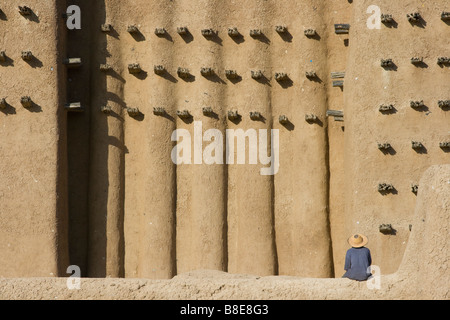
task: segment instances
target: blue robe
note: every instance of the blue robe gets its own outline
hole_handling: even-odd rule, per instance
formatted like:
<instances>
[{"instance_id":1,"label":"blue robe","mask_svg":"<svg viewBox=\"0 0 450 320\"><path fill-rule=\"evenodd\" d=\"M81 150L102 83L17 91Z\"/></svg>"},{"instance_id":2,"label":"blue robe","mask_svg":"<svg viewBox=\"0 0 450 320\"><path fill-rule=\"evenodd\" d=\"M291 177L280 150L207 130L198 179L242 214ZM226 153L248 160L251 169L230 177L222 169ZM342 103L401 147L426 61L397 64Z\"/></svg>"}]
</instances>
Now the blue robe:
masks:
<instances>
[{"instance_id":1,"label":"blue robe","mask_svg":"<svg viewBox=\"0 0 450 320\"><path fill-rule=\"evenodd\" d=\"M369 268L371 264L371 257L370 250L364 247L358 248L352 248L347 251L345 260L345 264L344 268L346 272L343 276L343 278L347 278L360 281L364 281L368 279L371 275Z\"/></svg>"}]
</instances>

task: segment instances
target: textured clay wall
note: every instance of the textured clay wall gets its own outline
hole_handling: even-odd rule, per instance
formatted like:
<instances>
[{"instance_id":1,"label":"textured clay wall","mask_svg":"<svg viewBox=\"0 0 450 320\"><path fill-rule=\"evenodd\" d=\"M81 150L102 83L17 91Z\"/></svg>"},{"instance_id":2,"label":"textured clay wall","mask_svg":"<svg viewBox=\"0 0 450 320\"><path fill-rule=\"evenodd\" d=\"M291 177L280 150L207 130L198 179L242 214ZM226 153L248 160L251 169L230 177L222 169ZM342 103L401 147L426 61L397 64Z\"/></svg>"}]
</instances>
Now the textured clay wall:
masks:
<instances>
[{"instance_id":1,"label":"textured clay wall","mask_svg":"<svg viewBox=\"0 0 450 320\"><path fill-rule=\"evenodd\" d=\"M192 0L154 1L143 0L75 1L15 1L0 4L1 50L5 50L8 58L0 64L0 99L5 96L8 106L0 111L1 148L0 175L0 277L62 275L69 264L79 265L83 276L167 279L198 268L266 276L341 277L348 235L360 231L368 236L374 262L384 274L397 271L409 238L416 198L411 188L431 164L449 163L448 149L438 147L441 142L449 141L448 108L438 107L438 100L449 100L448 65L437 65L437 57L448 56L449 24L440 19L441 11L449 11L444 0L428 5L420 1L288 1L256 0L248 1ZM246 138L246 164L208 164L197 156L212 143L206 138L200 150L195 135L212 133L208 129L219 129L223 139L215 135L214 142L226 151L225 130L264 130L271 142L279 141L279 171L274 175L261 175L260 169L270 165L249 164L250 138ZM192 150L191 164L174 164L170 156L176 142L170 140L175 128L190 133ZM378 29L367 28L368 8L373 3L396 20ZM65 30L63 13L71 3L81 8L81 30ZM65 112L64 105L69 102L80 102L85 112ZM333 86L333 72L345 72L344 88ZM71 69L62 63L68 57L82 58L82 65ZM335 34L334 24L350 23L350 34ZM417 23L409 23L405 14L418 11L424 18ZM344 111L344 122L326 116L327 110ZM24 18L17 12L18 5L32 7L33 15ZM33 98L34 107L26 109L19 102L24 94ZM31 50L36 58L28 62L19 58L23 50ZM379 183L392 184L395 189L383 194L377 190ZM387 234L379 233L379 224L391 224L394 230ZM394 112L380 113L380 104L394 104ZM128 65L138 62L142 70L136 74L129 73ZM381 68L380 59L394 60L394 68ZM410 100L424 100L426 107L410 108ZM425 62L416 67L409 61L414 56L423 57ZM237 111L242 116L236 120L227 119L228 111ZM424 147L417 151L411 148L411 140L422 142ZM288 79L280 82L275 79L275 73L287 73ZM188 78L178 75L178 67L190 70ZM392 147L383 153L377 143L390 143ZM252 79L251 70L263 72L263 78ZM238 76L230 80L224 70L235 70ZM206 66L215 72L205 76L199 71ZM189 118L178 117L177 111L189 110ZM214 29L213 36L203 36L202 29ZM259 112L263 118L252 120L249 112ZM315 28L316 34L308 38L303 31ZM238 35L229 36L229 27L237 27ZM249 36L253 28L262 31L258 37ZM212 107L213 114L204 115L203 107ZM165 114L155 115L154 108L164 108ZM156 74L153 67L164 66L164 72ZM305 121L305 115L316 115L315 121ZM178 27L187 27L187 33L179 35ZM304 73L313 71L318 75L309 79ZM277 33L276 26L287 26L287 30ZM138 31L130 34L128 26L135 25ZM110 31L102 31L103 24L111 24ZM106 72L99 69L105 63L111 67ZM156 28L165 28L163 34L155 35ZM289 121L281 124L278 117L285 116ZM270 129L278 130L278 135L270 136ZM225 153L216 157L225 162Z\"/></svg>"},{"instance_id":2,"label":"textured clay wall","mask_svg":"<svg viewBox=\"0 0 450 320\"><path fill-rule=\"evenodd\" d=\"M238 4L206 1L162 3L158 2L96 3L96 10L105 14L95 14L89 24L92 30L90 51L92 88L89 112L91 119L91 145L90 149L88 275L167 278L177 273L203 268L264 275L285 274L326 277L332 275L332 266L327 207L328 198L325 118L326 104L325 85L320 81L310 81L305 76L306 71L327 72L325 41L304 37L303 30L312 26L325 35L325 25L322 20L323 5L278 6L268 1L258 1L249 7ZM261 166L247 164L233 165L186 164L175 166L169 158L174 144L169 140L174 129L186 129L194 136L195 121L201 121L201 133L215 127L225 134L225 129L280 129L280 171L275 177L260 175ZM291 80L280 84L273 79L275 72L287 72ZM139 63L144 71L137 75L129 74L127 67L129 63ZM229 110L237 110L243 117L233 123L226 118ZM315 113L321 120L312 124L305 122L305 113ZM206 39L200 32L208 27L218 31L216 36ZM190 79L182 79L177 74L178 67L190 69ZM186 120L177 117L176 110L189 110L193 118ZM100 63L107 63L114 68L105 75L97 70ZM216 73L206 78L200 74L201 67L212 67ZM238 80L226 79L225 69L237 70ZM251 70L262 70L264 79L257 81L251 78ZM228 27L237 27L241 35L234 39L227 34ZM252 121L248 114L254 111L261 112L264 121ZM139 107L140 115L131 118L125 110L130 107ZM110 23L114 30L107 34L99 32L102 23ZM286 35L280 35L274 30L277 24L289 26ZM152 114L155 107L163 107L167 114L161 118ZM264 34L256 39L249 36L249 29L260 29ZM286 127L278 123L279 115L286 115L291 121ZM166 70L161 76L153 72L154 65L163 65ZM215 114L211 117L203 116L202 107L211 107ZM184 36L177 35L177 27L187 26L189 33ZM108 115L101 113L98 108L108 104L113 111ZM139 33L132 35L127 32L127 27L133 24L137 26ZM154 35L155 28L164 28L167 32L162 36Z\"/></svg>"},{"instance_id":3,"label":"textured clay wall","mask_svg":"<svg viewBox=\"0 0 450 320\"><path fill-rule=\"evenodd\" d=\"M447 100L450 95L449 79L450 75L448 65L437 65L438 58L449 54L448 38L450 34L449 24L441 20L441 12L448 8L448 1L436 1L431 4L414 1L403 2L379 1L378 5L383 13L392 15L395 22L387 25L382 24L380 29L368 29L366 23L369 14L364 14L372 1L359 1L354 3L348 60L344 91L345 99L345 151L344 158L346 178L345 216L345 229L347 234L358 231L365 233L370 239L369 247L373 251L374 263L380 266L385 274L397 271L408 241L417 195L412 192L411 185L419 185L419 179L430 165L450 163L449 149L439 147L441 142L450 141L450 109L438 105L438 100ZM405 16L410 13L419 12L422 18L416 23L410 23ZM394 190L384 193L378 192L378 183L392 184ZM393 229L389 234L379 233L379 224L391 224ZM383 68L380 64L380 59L392 59L395 65L391 68ZM385 113L378 111L381 104L394 105L393 111ZM413 109L409 102L423 100L425 106ZM389 143L391 148L383 152L378 149L377 143ZM423 57L423 63L415 66L409 61L413 57ZM416 150L412 148L412 141L422 142L423 147Z\"/></svg>"},{"instance_id":4,"label":"textured clay wall","mask_svg":"<svg viewBox=\"0 0 450 320\"><path fill-rule=\"evenodd\" d=\"M67 184L65 112L63 108L65 101L65 69L62 64L65 53L65 41L62 36L65 26L55 13L65 9L54 1L40 1L40 5L33 8L33 12L27 16L22 16L18 11L18 5L23 5L22 1L9 1L7 5L2 1L0 20L0 51L4 51L5 55L4 61L0 61L0 97L6 101L0 109L0 131L2 138L0 144L1 159L0 164L0 276L56 276L64 274L68 264L67 235ZM22 97L30 96L32 102L25 107L21 102ZM24 51L31 51L32 56L30 60L21 59Z\"/></svg>"},{"instance_id":5,"label":"textured clay wall","mask_svg":"<svg viewBox=\"0 0 450 320\"><path fill-rule=\"evenodd\" d=\"M450 211L450 165L436 165L429 168L422 176L420 182L421 192L418 196L413 221L413 227L401 265L396 273L387 275L382 274L366 282L355 281L345 278L331 279L309 278L286 276L264 276L233 274L211 270L201 270L185 273L166 280L109 278L103 279L80 279L80 290L68 290L66 283L72 279L62 278L20 278L16 279L0 278L0 299L85 299L89 300L122 299L126 300L135 299L223 300L232 299L282 300L319 299L449 299L450 291L447 285L450 280L448 268L450 252L448 248L449 243ZM172 312L178 314L179 308L173 308Z\"/></svg>"}]
</instances>

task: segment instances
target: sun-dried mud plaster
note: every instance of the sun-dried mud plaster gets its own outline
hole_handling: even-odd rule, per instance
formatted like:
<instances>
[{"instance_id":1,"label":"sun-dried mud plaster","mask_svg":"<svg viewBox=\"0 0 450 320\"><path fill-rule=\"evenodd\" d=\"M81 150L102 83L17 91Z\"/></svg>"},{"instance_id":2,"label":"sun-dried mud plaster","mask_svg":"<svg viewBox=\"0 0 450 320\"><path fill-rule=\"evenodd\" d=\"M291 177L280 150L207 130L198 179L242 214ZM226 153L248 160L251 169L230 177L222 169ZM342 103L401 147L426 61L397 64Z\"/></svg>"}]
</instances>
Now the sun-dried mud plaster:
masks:
<instances>
[{"instance_id":1,"label":"sun-dried mud plaster","mask_svg":"<svg viewBox=\"0 0 450 320\"><path fill-rule=\"evenodd\" d=\"M81 29L68 30L67 2L52 0L29 3L1 3L0 21L0 119L1 149L0 174L0 276L64 276L69 263L81 266L82 276L167 279L196 269L212 269L235 273L323 278L342 276L348 236L358 231L367 235L374 263L386 274L397 271L408 243L416 200L422 191L416 183L430 165L448 163L450 137L448 133L449 102L448 53L445 43L450 29L447 3L443 0L434 1L432 6L419 1L321 1L208 1L198 0L154 1L142 0L78 1L82 12ZM227 155L226 140L212 134L214 128L235 138L235 159L240 142L246 151L245 164L208 164L202 155L223 150L223 161ZM279 140L279 171L273 176L260 175L261 164L250 163L250 150L268 158ZM196 130L204 140L192 140L191 164L175 165L172 155L188 151L175 148L188 131L193 138ZM371 5L379 5L381 26L369 29L367 8ZM267 135L267 149L259 137L252 145L252 132ZM392 224L389 233L380 232L380 224Z\"/></svg>"}]
</instances>

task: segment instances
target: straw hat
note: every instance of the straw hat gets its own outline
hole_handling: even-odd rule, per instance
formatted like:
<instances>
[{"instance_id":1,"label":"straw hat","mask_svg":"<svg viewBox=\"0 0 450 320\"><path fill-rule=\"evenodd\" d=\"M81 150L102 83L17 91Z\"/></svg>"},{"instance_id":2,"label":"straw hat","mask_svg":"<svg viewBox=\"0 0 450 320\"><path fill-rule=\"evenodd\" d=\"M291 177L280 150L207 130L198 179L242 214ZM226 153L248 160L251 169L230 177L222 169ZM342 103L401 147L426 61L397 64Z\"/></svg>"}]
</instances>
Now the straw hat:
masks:
<instances>
[{"instance_id":1,"label":"straw hat","mask_svg":"<svg viewBox=\"0 0 450 320\"><path fill-rule=\"evenodd\" d=\"M348 238L348 242L352 247L359 248L365 246L368 242L368 238L365 236L361 234L355 234Z\"/></svg>"}]
</instances>

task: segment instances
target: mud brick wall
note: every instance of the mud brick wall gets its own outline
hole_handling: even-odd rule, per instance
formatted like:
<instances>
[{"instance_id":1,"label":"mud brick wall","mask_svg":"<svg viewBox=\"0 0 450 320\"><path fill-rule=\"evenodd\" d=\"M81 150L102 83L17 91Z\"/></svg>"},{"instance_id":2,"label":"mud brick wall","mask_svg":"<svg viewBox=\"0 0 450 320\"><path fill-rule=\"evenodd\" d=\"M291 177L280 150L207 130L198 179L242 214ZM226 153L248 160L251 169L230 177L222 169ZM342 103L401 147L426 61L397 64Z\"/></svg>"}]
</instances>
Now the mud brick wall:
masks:
<instances>
[{"instance_id":1,"label":"mud brick wall","mask_svg":"<svg viewBox=\"0 0 450 320\"><path fill-rule=\"evenodd\" d=\"M439 57L448 57L449 22L441 19L441 12L450 10L445 0L428 3L420 1L286 1L262 0L244 1L194 0L0 1L0 48L7 56L0 64L0 99L6 98L0 113L0 276L63 276L68 265L79 265L83 276L166 279L195 269L212 269L235 273L313 277L341 277L348 238L354 231L367 234L374 263L386 274L397 271L409 238L416 196L412 189L428 166L449 162L449 149L440 144L450 141L449 108L439 103L450 99L448 63L437 63ZM194 135L216 128L225 135L226 129L265 130L271 140L270 130L279 130L279 171L274 175L260 175L261 164L249 164L249 139L246 145L247 164L194 164ZM185 129L192 135L192 164L174 164L170 155L176 143L170 139L175 129ZM373 30L367 26L370 5L377 5L382 14L391 14L394 20ZM76 5L81 9L81 29L66 29L67 6ZM18 5L31 7L32 15L20 15ZM408 22L407 15L419 11L421 20ZM22 51L31 51L34 57L27 62L21 58ZM381 66L381 59L392 59L394 65L387 68ZM140 64L140 73L130 73L129 64ZM20 100L28 95L34 103L26 108ZM234 121L228 118L229 111L238 111L240 117ZM411 108L411 102L424 100L425 107ZM382 183L394 186L387 192L377 190ZM81 59L81 64L67 65L67 58ZM392 111L380 112L380 105L393 105ZM252 79L252 71L262 71L262 78ZM422 142L423 148L412 149L412 141ZM411 64L411 57L423 58L423 63ZM179 68L189 69L188 78L179 73ZM256 121L249 115L258 111L262 117ZM338 30L335 25L350 25L349 30ZM200 69L211 68L214 72L205 76ZM382 233L379 227L384 224L393 227ZM275 74L287 74L285 80L278 81ZM230 77L225 70L236 71L237 77ZM388 144L390 148L380 150L378 144ZM260 35L251 35L250 30L259 30ZM179 117L187 109L190 117ZM214 113L203 113L208 106Z\"/></svg>"}]
</instances>

